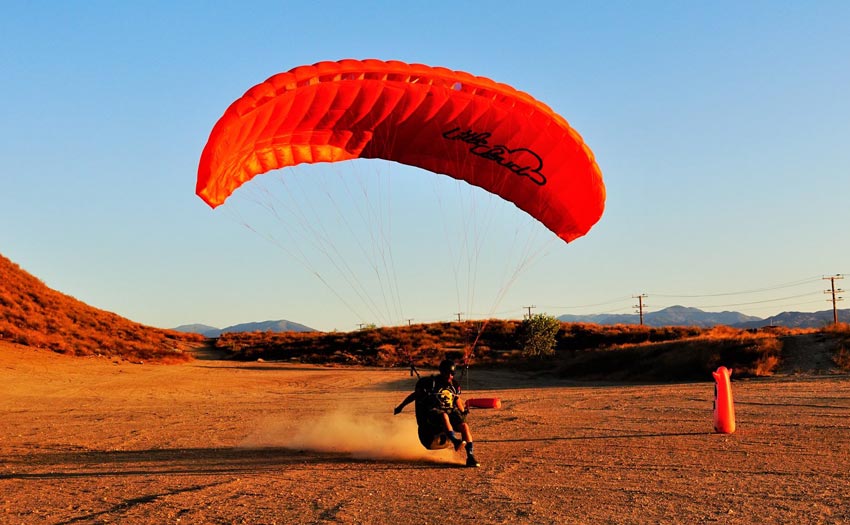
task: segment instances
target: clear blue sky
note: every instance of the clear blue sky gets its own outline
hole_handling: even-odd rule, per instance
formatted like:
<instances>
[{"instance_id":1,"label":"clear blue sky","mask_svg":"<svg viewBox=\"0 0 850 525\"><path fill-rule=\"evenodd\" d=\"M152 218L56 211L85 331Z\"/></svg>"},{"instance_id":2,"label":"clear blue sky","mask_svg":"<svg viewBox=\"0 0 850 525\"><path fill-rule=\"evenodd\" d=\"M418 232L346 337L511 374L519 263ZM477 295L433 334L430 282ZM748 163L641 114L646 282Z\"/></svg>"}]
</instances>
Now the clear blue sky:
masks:
<instances>
[{"instance_id":1,"label":"clear blue sky","mask_svg":"<svg viewBox=\"0 0 850 525\"><path fill-rule=\"evenodd\" d=\"M850 3L844 1L800 2L427 2L408 6L403 2L88 2L9 2L0 20L0 252L58 291L139 322L164 328L196 322L217 326L268 319L288 319L320 329L352 330L360 323L390 324L492 315L519 319L530 304L549 314L632 312L633 296L646 292L650 311L679 303L712 311L735 310L764 317L786 310L827 310L824 275L850 272ZM302 204L304 210L324 216L331 247L353 262L361 250L350 242L364 229L352 218L376 211L371 235L393 232L368 250L391 250L391 270L380 274L352 263L353 279L374 295L363 300L339 282L326 257L289 236L291 223L250 219L235 206L212 210L193 194L197 163L212 126L232 101L257 82L298 65L343 58L397 59L467 71L513 85L550 105L578 130L597 156L609 194L604 217L586 237L564 245L512 207L466 191L448 178L385 165L355 167L359 179L335 170L328 180L352 180L348 203ZM507 277L524 255L500 230L517 223L543 252L514 282ZM485 244L474 259L460 254L470 231ZM490 239L469 224L491 223ZM478 210L459 218L453 214L458 207ZM351 228L341 226L337 214L351 219Z\"/></svg>"}]
</instances>

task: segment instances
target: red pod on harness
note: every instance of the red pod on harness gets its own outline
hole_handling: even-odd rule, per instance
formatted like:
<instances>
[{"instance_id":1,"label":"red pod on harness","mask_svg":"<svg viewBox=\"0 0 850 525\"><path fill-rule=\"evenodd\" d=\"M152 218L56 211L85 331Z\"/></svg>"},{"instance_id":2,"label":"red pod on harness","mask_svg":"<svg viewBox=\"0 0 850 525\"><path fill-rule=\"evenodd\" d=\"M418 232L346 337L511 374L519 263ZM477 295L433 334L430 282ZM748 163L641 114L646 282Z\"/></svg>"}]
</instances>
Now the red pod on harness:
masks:
<instances>
[{"instance_id":1,"label":"red pod on harness","mask_svg":"<svg viewBox=\"0 0 850 525\"><path fill-rule=\"evenodd\" d=\"M473 398L471 399L465 400L465 405L470 408L490 408L497 409L501 408L501 402L500 398Z\"/></svg>"}]
</instances>

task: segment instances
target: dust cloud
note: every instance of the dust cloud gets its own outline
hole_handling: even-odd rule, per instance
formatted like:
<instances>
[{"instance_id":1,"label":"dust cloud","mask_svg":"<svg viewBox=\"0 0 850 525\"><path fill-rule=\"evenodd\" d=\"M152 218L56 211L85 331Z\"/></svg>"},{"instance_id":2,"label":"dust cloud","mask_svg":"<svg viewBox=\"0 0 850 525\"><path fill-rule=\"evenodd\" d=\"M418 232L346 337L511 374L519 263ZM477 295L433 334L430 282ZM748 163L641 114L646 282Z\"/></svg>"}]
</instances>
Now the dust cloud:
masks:
<instances>
[{"instance_id":1,"label":"dust cloud","mask_svg":"<svg viewBox=\"0 0 850 525\"><path fill-rule=\"evenodd\" d=\"M282 447L287 449L347 454L360 459L423 461L439 463L462 463L462 457L452 449L426 450L418 441L416 421L403 415L395 416L357 414L340 409L314 418L306 418L296 422L267 421L239 445L244 448Z\"/></svg>"}]
</instances>

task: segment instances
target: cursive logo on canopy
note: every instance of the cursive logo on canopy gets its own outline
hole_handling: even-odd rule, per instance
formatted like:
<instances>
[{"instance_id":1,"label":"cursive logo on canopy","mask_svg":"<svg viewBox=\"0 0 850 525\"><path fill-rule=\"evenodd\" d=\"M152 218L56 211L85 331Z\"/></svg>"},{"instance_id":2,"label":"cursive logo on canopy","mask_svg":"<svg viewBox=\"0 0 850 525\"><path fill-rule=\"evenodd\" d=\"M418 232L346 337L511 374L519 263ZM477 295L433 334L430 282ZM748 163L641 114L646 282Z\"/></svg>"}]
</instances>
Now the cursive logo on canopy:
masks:
<instances>
[{"instance_id":1,"label":"cursive logo on canopy","mask_svg":"<svg viewBox=\"0 0 850 525\"><path fill-rule=\"evenodd\" d=\"M546 184L546 177L542 174L543 162L539 155L527 148L511 149L504 145L491 145L488 140L492 134L488 132L476 132L471 129L463 131L458 126L441 134L445 139L461 141L470 145L469 151L473 154L494 162L506 168L517 175L526 177L534 183L541 186Z\"/></svg>"}]
</instances>

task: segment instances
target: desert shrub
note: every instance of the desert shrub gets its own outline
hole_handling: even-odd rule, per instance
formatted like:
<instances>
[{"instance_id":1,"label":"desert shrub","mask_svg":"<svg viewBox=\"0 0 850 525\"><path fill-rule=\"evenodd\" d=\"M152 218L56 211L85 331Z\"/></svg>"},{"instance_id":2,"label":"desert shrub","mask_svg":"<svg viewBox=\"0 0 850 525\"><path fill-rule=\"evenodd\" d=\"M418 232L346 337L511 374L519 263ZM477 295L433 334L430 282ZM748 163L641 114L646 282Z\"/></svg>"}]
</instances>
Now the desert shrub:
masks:
<instances>
[{"instance_id":1,"label":"desert shrub","mask_svg":"<svg viewBox=\"0 0 850 525\"><path fill-rule=\"evenodd\" d=\"M535 314L522 321L517 328L517 338L520 346L525 356L534 357L549 356L554 354L557 341L556 337L561 327L560 322L553 317L545 314Z\"/></svg>"},{"instance_id":2,"label":"desert shrub","mask_svg":"<svg viewBox=\"0 0 850 525\"><path fill-rule=\"evenodd\" d=\"M576 352L568 358L562 360L558 371L559 375L578 378L637 381L701 380L710 377L711 364L718 359L716 350L695 340L617 345L599 349L589 349Z\"/></svg>"},{"instance_id":3,"label":"desert shrub","mask_svg":"<svg viewBox=\"0 0 850 525\"><path fill-rule=\"evenodd\" d=\"M377 349L377 363L381 366L396 366L404 362L395 346L391 344L380 344Z\"/></svg>"},{"instance_id":4,"label":"desert shrub","mask_svg":"<svg viewBox=\"0 0 850 525\"><path fill-rule=\"evenodd\" d=\"M833 357L833 361L838 368L844 371L850 371L850 324L846 323L829 324L821 329L822 333L835 340L836 349Z\"/></svg>"},{"instance_id":5,"label":"desert shrub","mask_svg":"<svg viewBox=\"0 0 850 525\"><path fill-rule=\"evenodd\" d=\"M782 343L779 337L768 335L755 338L755 352L757 356L753 363L750 372L755 376L768 376L773 374L780 364L782 347Z\"/></svg>"},{"instance_id":6,"label":"desert shrub","mask_svg":"<svg viewBox=\"0 0 850 525\"><path fill-rule=\"evenodd\" d=\"M850 337L850 323L845 323L841 322L839 323L831 323L820 330L823 332L832 335L843 337Z\"/></svg>"},{"instance_id":7,"label":"desert shrub","mask_svg":"<svg viewBox=\"0 0 850 525\"><path fill-rule=\"evenodd\" d=\"M834 355L833 360L837 367L844 371L850 371L850 351L844 344L840 344L837 349Z\"/></svg>"},{"instance_id":8,"label":"desert shrub","mask_svg":"<svg viewBox=\"0 0 850 525\"><path fill-rule=\"evenodd\" d=\"M723 325L719 325L710 328L701 335L708 339L727 339L737 337L744 333L742 330Z\"/></svg>"},{"instance_id":9,"label":"desert shrub","mask_svg":"<svg viewBox=\"0 0 850 525\"><path fill-rule=\"evenodd\" d=\"M779 364L782 345L781 338L773 334L753 333L724 327L706 330L676 329L668 333L660 335L663 339L674 333L681 334L696 333L700 335L656 342L627 343L581 349L561 353L557 370L559 375L577 378L638 381L708 380L712 371L721 366L735 369L735 377L771 375ZM625 333L638 334L640 331L618 330L613 339L618 341Z\"/></svg>"},{"instance_id":10,"label":"desert shrub","mask_svg":"<svg viewBox=\"0 0 850 525\"><path fill-rule=\"evenodd\" d=\"M780 357L772 355L767 355L757 359L753 367L753 375L758 376L769 376L774 373L780 362Z\"/></svg>"}]
</instances>

